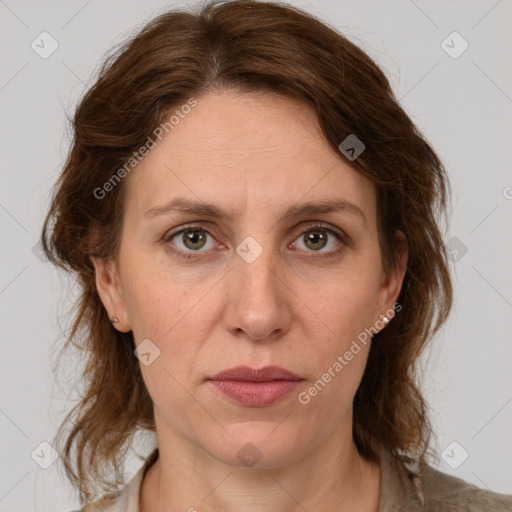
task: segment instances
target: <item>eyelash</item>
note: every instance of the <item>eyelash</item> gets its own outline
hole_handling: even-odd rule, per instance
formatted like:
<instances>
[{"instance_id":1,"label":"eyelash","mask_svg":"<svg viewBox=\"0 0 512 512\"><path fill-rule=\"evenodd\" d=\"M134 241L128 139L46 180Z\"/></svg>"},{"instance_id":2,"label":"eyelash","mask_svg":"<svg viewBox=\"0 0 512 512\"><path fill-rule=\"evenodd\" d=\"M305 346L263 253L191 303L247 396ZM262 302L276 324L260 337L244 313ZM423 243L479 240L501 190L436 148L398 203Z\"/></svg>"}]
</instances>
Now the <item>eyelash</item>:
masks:
<instances>
[{"instance_id":1,"label":"eyelash","mask_svg":"<svg viewBox=\"0 0 512 512\"><path fill-rule=\"evenodd\" d=\"M339 233L326 225L321 223L316 224L308 227L308 228L301 232L299 236L302 236L310 231L321 230L325 231L334 236L341 243L338 248L330 251L326 251L318 252L314 258L317 259L317 258L325 260L333 258L341 253L345 247L346 237L343 233ZM175 232L170 232L164 235L163 240L165 242L169 242L170 240L178 235L190 230L199 229L213 237L213 235L203 226L199 224L191 224L193 225L188 225ZM202 251L190 251L185 252L171 247L172 252L176 254L178 257L189 260L200 256L196 253Z\"/></svg>"}]
</instances>

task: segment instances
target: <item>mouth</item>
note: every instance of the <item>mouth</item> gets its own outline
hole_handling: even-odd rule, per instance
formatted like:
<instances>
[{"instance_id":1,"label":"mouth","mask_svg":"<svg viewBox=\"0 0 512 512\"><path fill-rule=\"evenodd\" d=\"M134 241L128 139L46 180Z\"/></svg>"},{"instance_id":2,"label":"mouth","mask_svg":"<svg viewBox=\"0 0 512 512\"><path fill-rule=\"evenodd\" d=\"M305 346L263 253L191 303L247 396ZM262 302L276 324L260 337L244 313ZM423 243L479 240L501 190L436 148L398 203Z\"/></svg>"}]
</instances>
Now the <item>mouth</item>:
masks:
<instances>
[{"instance_id":1,"label":"mouth","mask_svg":"<svg viewBox=\"0 0 512 512\"><path fill-rule=\"evenodd\" d=\"M239 366L221 372L206 380L219 392L225 397L238 404L248 407L261 407L271 405L283 399L296 389L304 379L286 369L276 366L270 366L259 369L255 369L247 366Z\"/></svg>"}]
</instances>

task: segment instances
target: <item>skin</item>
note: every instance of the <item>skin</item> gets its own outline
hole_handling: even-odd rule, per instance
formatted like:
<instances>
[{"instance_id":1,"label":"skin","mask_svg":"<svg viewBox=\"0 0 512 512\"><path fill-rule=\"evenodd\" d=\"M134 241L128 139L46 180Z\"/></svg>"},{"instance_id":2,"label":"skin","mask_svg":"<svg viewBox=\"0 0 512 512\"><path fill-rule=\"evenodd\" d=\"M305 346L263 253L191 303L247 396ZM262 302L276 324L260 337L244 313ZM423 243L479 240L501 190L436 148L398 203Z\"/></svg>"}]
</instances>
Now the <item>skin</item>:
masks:
<instances>
[{"instance_id":1,"label":"skin","mask_svg":"<svg viewBox=\"0 0 512 512\"><path fill-rule=\"evenodd\" d=\"M376 193L373 185L329 146L322 136L314 111L302 102L270 93L244 94L209 92L151 151L126 179L127 193L123 231L118 261L94 259L98 292L109 315L120 319L113 327L123 332L132 330L137 345L148 337L160 350L160 355L148 366L141 364L143 378L153 401L160 458L147 472L142 484L140 504L141 512L182 510L291 511L338 509L369 512L378 510L380 491L380 466L363 460L352 439L352 402L365 368L369 343L307 404L300 403L296 396L318 380L366 327L374 326L395 304L402 285L407 259L407 242L402 232L396 234L402 269L387 276L383 271L377 233ZM267 407L244 407L223 396L204 379L239 364L259 368L269 365L279 365L306 379L294 393ZM178 196L212 203L236 213L232 220L173 212L145 220L145 212ZM358 205L366 218L341 211L281 219L281 213L290 205L339 197ZM182 234L164 242L166 233L197 221L208 233L198 252L183 243ZM259 243L263 252L250 264L237 254L236 247L249 235ZM322 229L326 242L308 243L307 235L318 221L349 236L345 243ZM236 455L249 442L256 446L261 456L256 464L247 468ZM196 257L189 260L177 257L169 248L173 246ZM341 254L325 260L319 256L342 246Z\"/></svg>"}]
</instances>

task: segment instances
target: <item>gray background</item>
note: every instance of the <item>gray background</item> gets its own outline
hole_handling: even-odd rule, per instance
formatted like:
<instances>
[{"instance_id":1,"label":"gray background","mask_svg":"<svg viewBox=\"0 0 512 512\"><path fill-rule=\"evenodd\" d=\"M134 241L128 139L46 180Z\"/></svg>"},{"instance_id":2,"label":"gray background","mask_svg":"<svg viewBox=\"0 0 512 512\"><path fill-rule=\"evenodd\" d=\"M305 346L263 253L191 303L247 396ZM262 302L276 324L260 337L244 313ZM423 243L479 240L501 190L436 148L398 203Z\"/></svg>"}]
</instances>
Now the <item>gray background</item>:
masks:
<instances>
[{"instance_id":1,"label":"gray background","mask_svg":"<svg viewBox=\"0 0 512 512\"><path fill-rule=\"evenodd\" d=\"M293 2L339 28L382 65L405 109L429 139L448 168L453 188L453 214L445 239L457 252L452 263L456 300L452 317L421 362L425 369L424 390L431 406L437 437L433 448L445 455L438 468L485 488L512 494L512 303L511 238L512 188L511 161L512 64L511 0L453 1L327 1ZM106 51L166 7L188 5L183 2L74 0L66 2L0 0L2 71L0 80L1 150L0 224L2 231L0 298L2 337L0 416L1 441L0 512L70 510L78 504L57 463L43 470L30 456L42 441L51 441L64 412L72 406L73 357L67 358L56 382L51 366L62 339L60 329L74 289L65 276L37 257L36 246L51 187L64 161L70 143L65 115L92 82L93 75ZM50 33L60 46L45 60L30 45L44 30ZM441 47L444 40L455 30L470 44L467 50L455 59ZM144 455L153 440L143 435L135 450ZM133 451L127 469L128 478L137 469L140 462ZM447 39L452 53L462 48L461 39ZM470 455L457 469L464 451Z\"/></svg>"}]
</instances>

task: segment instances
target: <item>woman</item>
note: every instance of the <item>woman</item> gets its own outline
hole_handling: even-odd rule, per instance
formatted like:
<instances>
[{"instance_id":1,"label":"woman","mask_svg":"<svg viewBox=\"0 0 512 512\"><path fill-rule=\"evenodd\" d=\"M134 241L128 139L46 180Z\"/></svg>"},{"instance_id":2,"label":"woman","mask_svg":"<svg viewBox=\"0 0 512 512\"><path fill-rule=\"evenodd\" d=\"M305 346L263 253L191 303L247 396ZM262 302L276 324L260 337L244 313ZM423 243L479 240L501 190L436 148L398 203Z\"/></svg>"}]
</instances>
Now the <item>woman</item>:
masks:
<instances>
[{"instance_id":1,"label":"woman","mask_svg":"<svg viewBox=\"0 0 512 512\"><path fill-rule=\"evenodd\" d=\"M78 343L88 358L83 375L86 386L83 398L70 415L71 433L58 432L63 464L87 511L317 510L336 509L364 512L459 510L512 510L512 496L489 492L431 468L436 456L428 448L431 432L426 404L415 382L415 362L425 346L447 319L453 299L447 256L435 213L446 209L449 186L442 163L395 100L386 77L366 54L325 24L287 4L245 1L209 3L197 13L170 11L153 20L104 64L97 80L80 103L74 117L74 141L43 229L44 248L51 261L76 273L82 290L68 342ZM122 480L123 460L136 432L154 430L158 445L128 484Z\"/></svg>"}]
</instances>

